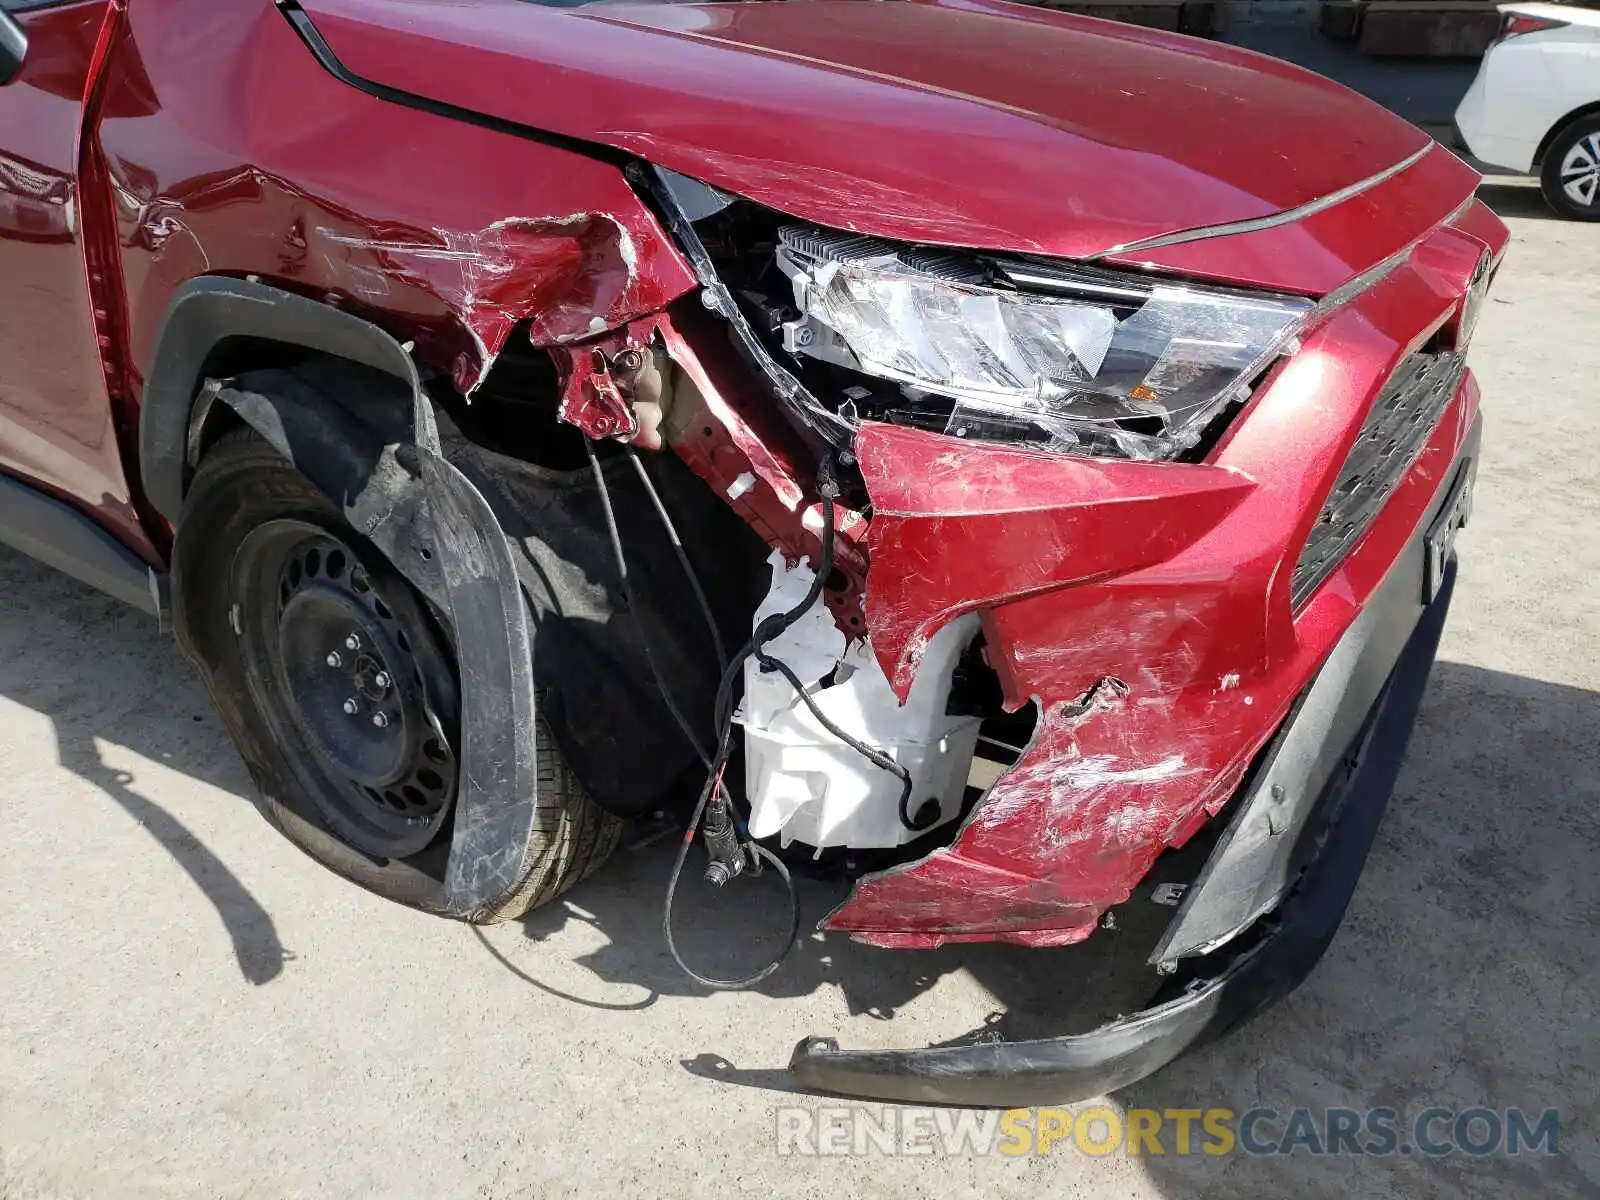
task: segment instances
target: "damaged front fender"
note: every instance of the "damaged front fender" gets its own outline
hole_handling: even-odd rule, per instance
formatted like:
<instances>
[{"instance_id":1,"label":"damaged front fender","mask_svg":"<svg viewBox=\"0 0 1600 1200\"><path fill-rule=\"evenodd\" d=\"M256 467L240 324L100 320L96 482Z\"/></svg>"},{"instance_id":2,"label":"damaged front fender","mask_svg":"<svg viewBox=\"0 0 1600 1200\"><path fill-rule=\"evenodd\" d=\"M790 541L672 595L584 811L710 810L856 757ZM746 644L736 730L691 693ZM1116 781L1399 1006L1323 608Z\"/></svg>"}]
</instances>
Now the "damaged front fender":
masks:
<instances>
[{"instance_id":1,"label":"damaged front fender","mask_svg":"<svg viewBox=\"0 0 1600 1200\"><path fill-rule=\"evenodd\" d=\"M412 348L426 378L448 380L465 397L477 392L514 335L549 348L599 337L658 310L696 287L694 272L623 176L620 155L605 159L459 119L381 101L327 72L273 4L243 12L205 0L165 0L124 11L106 75L106 118L96 132L112 196L129 320L129 356L135 369L155 370L163 319L183 285L210 273L252 278L360 316Z\"/></svg>"},{"instance_id":2,"label":"damaged front fender","mask_svg":"<svg viewBox=\"0 0 1600 1200\"><path fill-rule=\"evenodd\" d=\"M507 217L480 229L395 227L352 233L335 226L315 228L312 235L332 268L345 274L359 296L365 277L425 290L446 304L472 339L453 365L453 382L469 398L482 383L512 333L525 321L533 345L558 346L602 335L642 313L658 310L673 293L673 273L656 260L641 274L635 234L624 220L607 212L581 212L555 217Z\"/></svg>"}]
</instances>

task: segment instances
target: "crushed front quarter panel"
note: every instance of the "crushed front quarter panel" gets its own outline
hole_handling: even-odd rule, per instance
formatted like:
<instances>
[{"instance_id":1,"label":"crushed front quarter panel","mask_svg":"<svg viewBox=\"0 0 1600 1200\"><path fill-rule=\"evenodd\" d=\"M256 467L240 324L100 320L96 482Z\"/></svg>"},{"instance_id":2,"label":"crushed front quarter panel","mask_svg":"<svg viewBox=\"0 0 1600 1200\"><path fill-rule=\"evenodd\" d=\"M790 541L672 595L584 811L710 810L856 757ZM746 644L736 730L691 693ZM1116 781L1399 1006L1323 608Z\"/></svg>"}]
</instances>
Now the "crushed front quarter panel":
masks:
<instances>
[{"instance_id":1,"label":"crushed front quarter panel","mask_svg":"<svg viewBox=\"0 0 1600 1200\"><path fill-rule=\"evenodd\" d=\"M874 507L867 603L868 631L892 681L903 688L914 674L917 645L958 610L981 607L989 658L1011 707L1037 703L1039 726L1023 757L980 800L951 845L913 863L864 878L825 925L879 946L928 949L948 941L1001 940L1042 947L1086 938L1105 911L1126 899L1164 848L1180 845L1233 795L1247 768L1411 537L1456 456L1478 407L1477 386L1469 374L1375 524L1309 602L1294 612L1288 595L1290 568L1385 379L1405 356L1452 332L1470 272L1486 243L1445 226L1407 263L1306 334L1303 347L1260 387L1204 466L1095 463L962 445L942 436L880 426L864 429L857 448Z\"/></svg>"}]
</instances>

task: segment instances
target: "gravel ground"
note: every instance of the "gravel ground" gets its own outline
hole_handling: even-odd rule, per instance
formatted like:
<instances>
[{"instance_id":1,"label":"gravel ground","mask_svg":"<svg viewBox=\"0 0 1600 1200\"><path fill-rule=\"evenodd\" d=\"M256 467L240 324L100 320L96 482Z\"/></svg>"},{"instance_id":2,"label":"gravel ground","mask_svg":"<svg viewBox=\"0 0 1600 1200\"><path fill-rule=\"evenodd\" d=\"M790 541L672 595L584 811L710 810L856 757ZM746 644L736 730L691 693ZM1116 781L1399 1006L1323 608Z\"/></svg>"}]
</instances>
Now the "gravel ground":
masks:
<instances>
[{"instance_id":1,"label":"gravel ground","mask_svg":"<svg viewBox=\"0 0 1600 1200\"><path fill-rule=\"evenodd\" d=\"M0 1196L498 1196L572 1193L1164 1197L1598 1194L1595 1096L1600 1096L1600 781L1597 443L1600 439L1600 228L1552 221L1525 187L1494 185L1491 199L1511 220L1515 242L1474 347L1489 419L1474 520L1462 538L1462 582L1410 756L1351 912L1326 959L1302 990L1248 1027L1113 1099L1123 1107L1560 1107L1560 1153L1535 1157L1085 1156L1066 1144L1050 1157L780 1157L779 1105L826 1103L777 1091L791 1047L805 1033L836 1033L846 1045L921 1045L975 1027L995 1010L1048 1028L1051 999L1073 989L1047 955L995 948L896 956L816 937L757 993L705 996L686 986L661 948L657 924L667 845L626 848L598 878L527 921L482 932L412 913L342 883L273 835L250 807L248 778L176 652L147 620L25 560L0 551L0 1169ZM689 949L754 955L742 923L779 917L776 895L750 893L734 912L700 911ZM810 916L829 898L810 888Z\"/></svg>"}]
</instances>

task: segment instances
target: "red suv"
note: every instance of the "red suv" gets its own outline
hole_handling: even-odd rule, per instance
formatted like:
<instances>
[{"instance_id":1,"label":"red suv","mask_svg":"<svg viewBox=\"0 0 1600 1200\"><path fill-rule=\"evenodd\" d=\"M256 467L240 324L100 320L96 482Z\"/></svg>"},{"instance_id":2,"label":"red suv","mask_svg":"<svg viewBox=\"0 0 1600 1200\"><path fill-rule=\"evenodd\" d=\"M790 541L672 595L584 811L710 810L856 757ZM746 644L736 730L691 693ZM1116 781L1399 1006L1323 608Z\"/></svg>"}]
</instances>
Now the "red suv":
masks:
<instances>
[{"instance_id":1,"label":"red suv","mask_svg":"<svg viewBox=\"0 0 1600 1200\"><path fill-rule=\"evenodd\" d=\"M1224 46L990 0L785 0L777 3L515 0L0 0L0 537L172 623L258 783L266 818L323 864L378 893L463 920L500 921L554 897L605 859L626 817L676 813L689 827L665 901L668 945L685 856L731 899L757 871L825 870L855 884L822 925L884 948L995 940L1042 948L1116 936L1139 948L1123 982L1143 1007L1086 1035L867 1054L809 1038L791 1064L801 1086L866 1096L1002 1104L1091 1094L1135 1080L1299 983L1336 930L1391 789L1453 587L1453 538L1469 507L1481 421L1465 349L1508 234L1474 195L1476 174L1409 124L1304 70Z\"/></svg>"}]
</instances>

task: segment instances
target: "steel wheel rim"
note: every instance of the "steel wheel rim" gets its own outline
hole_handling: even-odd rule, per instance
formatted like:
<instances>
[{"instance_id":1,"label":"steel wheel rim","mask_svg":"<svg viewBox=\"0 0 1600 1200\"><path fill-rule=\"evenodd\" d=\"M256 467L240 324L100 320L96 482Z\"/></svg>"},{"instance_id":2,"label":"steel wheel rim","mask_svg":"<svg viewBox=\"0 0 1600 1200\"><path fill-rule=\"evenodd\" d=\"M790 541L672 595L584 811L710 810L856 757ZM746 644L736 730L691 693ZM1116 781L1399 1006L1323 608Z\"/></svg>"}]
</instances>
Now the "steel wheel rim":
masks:
<instances>
[{"instance_id":1,"label":"steel wheel rim","mask_svg":"<svg viewBox=\"0 0 1600 1200\"><path fill-rule=\"evenodd\" d=\"M329 829L351 846L378 859L406 857L428 847L448 819L457 792L459 703L451 660L433 622L402 579L369 550L364 557L339 535L303 520L279 520L261 525L240 547L233 570L234 625L244 644L247 678L259 712Z\"/></svg>"}]
</instances>

